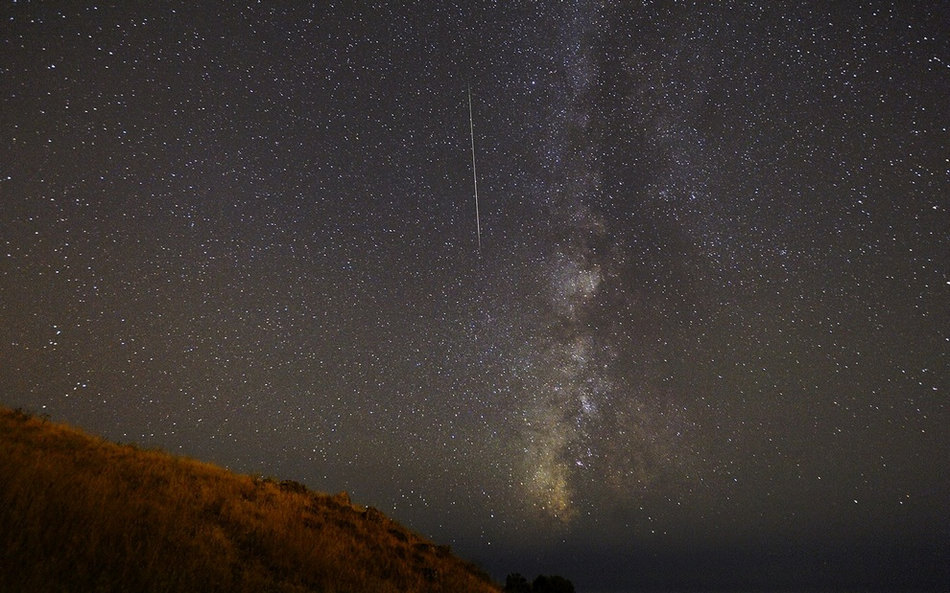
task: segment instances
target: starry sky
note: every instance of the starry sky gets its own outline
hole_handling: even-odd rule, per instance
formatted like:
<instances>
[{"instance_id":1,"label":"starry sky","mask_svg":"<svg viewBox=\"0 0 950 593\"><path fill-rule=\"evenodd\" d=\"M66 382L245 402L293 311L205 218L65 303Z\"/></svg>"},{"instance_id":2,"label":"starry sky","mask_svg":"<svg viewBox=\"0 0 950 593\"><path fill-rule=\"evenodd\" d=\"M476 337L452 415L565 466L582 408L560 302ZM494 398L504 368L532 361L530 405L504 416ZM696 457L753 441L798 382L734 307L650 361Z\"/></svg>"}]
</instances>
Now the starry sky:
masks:
<instances>
[{"instance_id":1,"label":"starry sky","mask_svg":"<svg viewBox=\"0 0 950 593\"><path fill-rule=\"evenodd\" d=\"M0 403L43 413L111 439L159 447L248 473L292 479L378 508L503 578L508 572L563 574L587 592L649 587L910 585L945 590L950 580L950 403L950 7L944 2L500 2L444 2L418 4L337 2L193 3L4 2L0 10ZM473 143L478 179L478 220L474 202Z\"/></svg>"}]
</instances>

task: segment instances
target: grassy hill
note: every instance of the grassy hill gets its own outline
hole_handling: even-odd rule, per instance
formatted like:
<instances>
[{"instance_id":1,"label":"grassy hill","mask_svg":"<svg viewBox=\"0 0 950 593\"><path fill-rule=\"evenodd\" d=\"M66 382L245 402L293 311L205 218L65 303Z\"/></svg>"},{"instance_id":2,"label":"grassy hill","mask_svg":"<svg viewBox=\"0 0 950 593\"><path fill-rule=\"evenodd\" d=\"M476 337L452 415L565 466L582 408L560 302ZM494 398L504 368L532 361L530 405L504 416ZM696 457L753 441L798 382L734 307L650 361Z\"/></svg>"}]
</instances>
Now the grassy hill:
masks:
<instances>
[{"instance_id":1,"label":"grassy hill","mask_svg":"<svg viewBox=\"0 0 950 593\"><path fill-rule=\"evenodd\" d=\"M277 482L233 473L218 467L156 451L115 444L67 426L0 407L0 591L57 592L294 592L496 592L500 590L477 568L372 509L352 504L344 492L334 496L310 491L294 481Z\"/></svg>"}]
</instances>

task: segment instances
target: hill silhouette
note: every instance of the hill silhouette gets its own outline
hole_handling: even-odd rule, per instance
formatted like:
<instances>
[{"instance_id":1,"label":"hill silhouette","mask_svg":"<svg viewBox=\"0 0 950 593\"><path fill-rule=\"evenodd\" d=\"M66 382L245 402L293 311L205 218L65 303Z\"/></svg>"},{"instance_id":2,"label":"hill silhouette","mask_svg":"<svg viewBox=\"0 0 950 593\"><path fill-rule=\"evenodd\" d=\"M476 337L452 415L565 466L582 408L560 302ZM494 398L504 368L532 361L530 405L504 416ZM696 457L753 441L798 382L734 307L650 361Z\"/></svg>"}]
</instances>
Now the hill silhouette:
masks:
<instances>
[{"instance_id":1,"label":"hill silhouette","mask_svg":"<svg viewBox=\"0 0 950 593\"><path fill-rule=\"evenodd\" d=\"M0 590L12 592L174 592L181 591L274 592L432 592L455 591L497 593L501 589L476 567L455 557L446 546L439 546L374 510L352 504L346 494L330 495L311 491L299 483L239 475L213 465L129 445L119 445L23 412L0 407Z\"/></svg>"}]
</instances>

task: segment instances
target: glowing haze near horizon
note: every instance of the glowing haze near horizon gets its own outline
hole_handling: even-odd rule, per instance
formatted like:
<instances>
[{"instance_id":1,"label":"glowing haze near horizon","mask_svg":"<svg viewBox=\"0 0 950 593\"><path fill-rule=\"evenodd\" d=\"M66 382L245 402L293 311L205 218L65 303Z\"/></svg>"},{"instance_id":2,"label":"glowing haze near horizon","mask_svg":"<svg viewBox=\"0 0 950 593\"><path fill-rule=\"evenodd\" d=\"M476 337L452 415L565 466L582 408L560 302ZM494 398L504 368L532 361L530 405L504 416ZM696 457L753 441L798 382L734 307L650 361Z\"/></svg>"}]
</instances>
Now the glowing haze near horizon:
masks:
<instances>
[{"instance_id":1,"label":"glowing haze near horizon","mask_svg":"<svg viewBox=\"0 0 950 593\"><path fill-rule=\"evenodd\" d=\"M143 8L5 2L0 16L0 404L42 412L115 440L153 446L327 491L345 490L503 576L508 572L563 574L587 590L684 583L882 582L946 585L949 487L948 368L950 345L949 69L947 4L699 3L434 3L430 6L270 3L230 6L161 3ZM483 247L476 244L467 94L471 86Z\"/></svg>"}]
</instances>

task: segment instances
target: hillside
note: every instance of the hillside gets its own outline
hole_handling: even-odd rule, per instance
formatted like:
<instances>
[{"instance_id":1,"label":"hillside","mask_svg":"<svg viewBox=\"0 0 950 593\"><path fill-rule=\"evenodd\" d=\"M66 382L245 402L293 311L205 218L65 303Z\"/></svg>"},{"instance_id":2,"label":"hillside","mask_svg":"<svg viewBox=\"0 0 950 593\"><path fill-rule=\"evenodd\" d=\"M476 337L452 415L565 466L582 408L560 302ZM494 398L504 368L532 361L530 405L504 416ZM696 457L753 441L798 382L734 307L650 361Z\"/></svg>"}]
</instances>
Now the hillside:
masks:
<instances>
[{"instance_id":1,"label":"hillside","mask_svg":"<svg viewBox=\"0 0 950 593\"><path fill-rule=\"evenodd\" d=\"M431 592L458 591L495 593L500 590L477 568L372 509L351 504L345 493L334 496L310 491L296 482L264 480L162 452L111 443L73 428L0 407L0 590L12 592L176 592L180 591L275 592Z\"/></svg>"}]
</instances>

